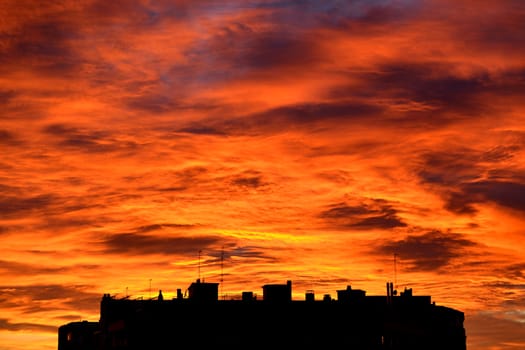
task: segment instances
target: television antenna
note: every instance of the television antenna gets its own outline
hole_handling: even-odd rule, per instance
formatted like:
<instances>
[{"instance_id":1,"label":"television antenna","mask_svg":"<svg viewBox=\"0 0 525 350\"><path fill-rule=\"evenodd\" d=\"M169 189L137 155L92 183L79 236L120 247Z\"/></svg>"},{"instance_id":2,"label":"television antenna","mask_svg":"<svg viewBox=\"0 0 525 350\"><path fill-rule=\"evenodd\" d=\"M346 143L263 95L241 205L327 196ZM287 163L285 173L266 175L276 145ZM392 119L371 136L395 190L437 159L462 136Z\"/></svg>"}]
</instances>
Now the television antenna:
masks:
<instances>
[{"instance_id":1,"label":"television antenna","mask_svg":"<svg viewBox=\"0 0 525 350\"><path fill-rule=\"evenodd\" d=\"M201 254L202 250L199 250L198 253L198 279L200 282L201 274Z\"/></svg>"},{"instance_id":2,"label":"television antenna","mask_svg":"<svg viewBox=\"0 0 525 350\"><path fill-rule=\"evenodd\" d=\"M394 287L396 291L398 287L397 282L397 257L398 257L397 253L394 253Z\"/></svg>"},{"instance_id":3,"label":"television antenna","mask_svg":"<svg viewBox=\"0 0 525 350\"><path fill-rule=\"evenodd\" d=\"M221 251L221 267L220 284L220 292L221 296L225 296L223 294L223 272L224 254L224 246L222 246Z\"/></svg>"}]
</instances>

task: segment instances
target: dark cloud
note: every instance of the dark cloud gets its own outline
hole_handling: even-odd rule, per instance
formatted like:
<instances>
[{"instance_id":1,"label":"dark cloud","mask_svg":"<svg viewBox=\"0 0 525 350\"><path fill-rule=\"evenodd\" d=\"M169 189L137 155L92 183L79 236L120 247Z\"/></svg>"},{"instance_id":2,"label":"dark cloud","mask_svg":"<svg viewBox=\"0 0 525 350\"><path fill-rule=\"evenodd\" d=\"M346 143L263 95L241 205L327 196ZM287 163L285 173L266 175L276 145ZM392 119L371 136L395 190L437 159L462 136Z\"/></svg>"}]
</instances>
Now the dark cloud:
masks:
<instances>
[{"instance_id":1,"label":"dark cloud","mask_svg":"<svg viewBox=\"0 0 525 350\"><path fill-rule=\"evenodd\" d=\"M520 145L516 144L510 144L508 145L498 145L486 151L481 155L480 160L484 162L488 162L492 163L496 162L505 161L515 157L513 156L523 148L523 144Z\"/></svg>"},{"instance_id":2,"label":"dark cloud","mask_svg":"<svg viewBox=\"0 0 525 350\"><path fill-rule=\"evenodd\" d=\"M100 225L108 220L107 218L99 216L95 217L94 216L74 215L70 217L64 217L64 213L70 210L66 208L61 214L60 211L60 207L47 212L46 218L36 225L35 228L47 230L51 230L57 233L60 232L65 232L78 229L87 228L92 228ZM84 209L88 207L77 206L78 209Z\"/></svg>"},{"instance_id":3,"label":"dark cloud","mask_svg":"<svg viewBox=\"0 0 525 350\"><path fill-rule=\"evenodd\" d=\"M394 214L396 211L392 211L392 213L390 213L378 216L367 217L361 220L350 225L350 227L358 229L366 230L371 229L389 229L399 227L404 227L408 225L402 221L398 216Z\"/></svg>"},{"instance_id":4,"label":"dark cloud","mask_svg":"<svg viewBox=\"0 0 525 350\"><path fill-rule=\"evenodd\" d=\"M244 3L236 4L236 1L226 3L214 0L199 0L198 2L185 0L161 0L146 3L139 0L128 0L124 1L120 0L109 2L102 0L90 1L83 11L88 18L92 18L97 25L106 28L112 29L111 26L117 23L121 25L116 29L135 30L144 30L155 29L167 22L184 20L190 22L198 20L202 16L217 14L223 12L232 12L245 7Z\"/></svg>"},{"instance_id":5,"label":"dark cloud","mask_svg":"<svg viewBox=\"0 0 525 350\"><path fill-rule=\"evenodd\" d=\"M0 89L0 106L2 106L6 105L14 99L18 94L13 90L6 90ZM0 138L1 140L1 135Z\"/></svg>"},{"instance_id":6,"label":"dark cloud","mask_svg":"<svg viewBox=\"0 0 525 350\"><path fill-rule=\"evenodd\" d=\"M114 49L120 44L122 51L133 49L133 44L121 39L122 34L153 29L161 23L162 18L175 18L173 14L182 6L177 6L178 1L174 3L166 2L152 6L143 5L141 1L114 1L110 2L97 0L77 3L57 2L39 4L38 8L16 13L17 25L6 34L7 40L0 58L0 62L9 68L22 62L28 68L41 74L65 77L76 78L84 74L89 74L89 79L109 81L102 73L109 71L107 66L88 57L82 49L83 45L93 46L93 36L101 36L96 39L97 47L110 46ZM164 10L164 15L161 19L160 10ZM115 73L112 68L110 73Z\"/></svg>"},{"instance_id":7,"label":"dark cloud","mask_svg":"<svg viewBox=\"0 0 525 350\"><path fill-rule=\"evenodd\" d=\"M22 193L22 187L18 186L14 186L0 183L0 193L7 195L11 195L15 194L17 195L21 193ZM3 181L6 178L2 178Z\"/></svg>"},{"instance_id":8,"label":"dark cloud","mask_svg":"<svg viewBox=\"0 0 525 350\"><path fill-rule=\"evenodd\" d=\"M487 201L492 202L504 207L525 212L525 183L518 183L507 181L479 181L462 185L462 190L466 198L472 198L473 201Z\"/></svg>"},{"instance_id":9,"label":"dark cloud","mask_svg":"<svg viewBox=\"0 0 525 350\"><path fill-rule=\"evenodd\" d=\"M252 70L264 70L292 66L293 68L302 67L318 63L322 60L315 42L308 38L304 38L288 36L282 32L274 32L259 34L248 31L248 35L243 37L240 42L241 46L232 61L233 65ZM233 36L231 40L239 42L239 36Z\"/></svg>"},{"instance_id":10,"label":"dark cloud","mask_svg":"<svg viewBox=\"0 0 525 350\"><path fill-rule=\"evenodd\" d=\"M198 251L214 245L224 243L223 237L213 236L175 237L156 236L132 233L122 233L108 236L104 239L102 243L106 248L106 253L137 255L157 254L172 255L193 255Z\"/></svg>"},{"instance_id":11,"label":"dark cloud","mask_svg":"<svg viewBox=\"0 0 525 350\"><path fill-rule=\"evenodd\" d=\"M494 5L482 6L480 10L481 15L476 16L471 19L464 16L458 16L454 24L449 17L449 25L455 29L455 33L462 36L464 43L467 43L467 48L484 52L491 52L492 54L505 55L509 58L515 55L522 55L525 51L522 44L520 45L521 40L525 35L525 29L523 25L525 18L525 6L523 2L518 0L506 0L504 6L492 6Z\"/></svg>"},{"instance_id":12,"label":"dark cloud","mask_svg":"<svg viewBox=\"0 0 525 350\"><path fill-rule=\"evenodd\" d=\"M364 120L378 118L384 111L383 107L376 105L350 101L339 101L330 103L308 103L279 107L250 116L248 121L255 125L262 126L266 123L273 123L279 126L288 125L292 126L305 124L322 123L337 121L341 123L354 121L355 119Z\"/></svg>"},{"instance_id":13,"label":"dark cloud","mask_svg":"<svg viewBox=\"0 0 525 350\"><path fill-rule=\"evenodd\" d=\"M83 9L84 13L95 20L97 24L106 26L120 22L121 26L125 27L129 29L136 27L142 28L156 23L157 13L153 8L149 8L140 1L135 0L123 1L119 0L109 2L101 0L95 0ZM177 3L178 1L173 2Z\"/></svg>"},{"instance_id":14,"label":"dark cloud","mask_svg":"<svg viewBox=\"0 0 525 350\"><path fill-rule=\"evenodd\" d=\"M316 66L324 60L324 54L317 40L303 33L293 32L280 27L276 20L267 19L272 25L263 29L259 26L252 28L250 23L240 21L225 22L215 30L215 34L211 37L194 41L185 51L186 62L174 64L163 76L164 79L185 88L177 90L179 94L186 94L194 89L210 88L218 85L222 86L231 82L265 80L275 78L280 79L282 74L289 75L291 71L301 74L306 70ZM173 96L173 91L167 91L168 96ZM266 19L258 18L263 24Z\"/></svg>"},{"instance_id":15,"label":"dark cloud","mask_svg":"<svg viewBox=\"0 0 525 350\"><path fill-rule=\"evenodd\" d=\"M356 74L363 81L357 92L354 87L352 92L365 96L373 96L379 94L384 97L400 101L412 101L432 108L433 117L427 120L428 112L420 113L410 113L410 123L416 123L439 126L458 121L458 114L453 117L442 113L448 111L458 111L462 113L460 118L477 113L481 108L487 108L487 101L480 101L479 94L485 91L489 91L489 85L490 79L488 73L483 72L467 77L455 75L452 67L446 64L437 62L426 63L414 62L392 62L377 67L375 72ZM334 96L345 94L345 90L337 89ZM412 120L418 116L424 119L418 120Z\"/></svg>"},{"instance_id":16,"label":"dark cloud","mask_svg":"<svg viewBox=\"0 0 525 350\"><path fill-rule=\"evenodd\" d=\"M8 130L4 130L0 129L0 145L7 146L16 146L20 144L20 141L15 134Z\"/></svg>"},{"instance_id":17,"label":"dark cloud","mask_svg":"<svg viewBox=\"0 0 525 350\"><path fill-rule=\"evenodd\" d=\"M483 73L469 77L461 77L453 75L450 70L451 67L447 67L440 64L427 64L414 63L410 64L394 64L380 68L380 72L373 81L377 82L376 88L382 88L392 91L393 96L423 102L443 108L447 108L454 107L458 108L462 107L471 108L472 104L471 98L478 95L484 88L489 78L487 73ZM373 77L369 76L367 80Z\"/></svg>"},{"instance_id":18,"label":"dark cloud","mask_svg":"<svg viewBox=\"0 0 525 350\"><path fill-rule=\"evenodd\" d=\"M138 189L142 191L163 192L167 192L165 193L174 192L182 192L187 190L191 187L187 186L178 186L174 185L176 186L151 186L141 187Z\"/></svg>"},{"instance_id":19,"label":"dark cloud","mask_svg":"<svg viewBox=\"0 0 525 350\"><path fill-rule=\"evenodd\" d=\"M267 185L263 178L262 174L257 171L249 170L233 177L230 182L232 185L242 187L256 188L261 187Z\"/></svg>"},{"instance_id":20,"label":"dark cloud","mask_svg":"<svg viewBox=\"0 0 525 350\"><path fill-rule=\"evenodd\" d=\"M514 68L510 68L505 70L499 74L494 76L494 81L492 85L493 89L491 92L496 96L509 97L509 96L516 97L517 101L521 101L520 96L522 96L525 91L525 66L521 65L521 66ZM522 134L522 131L509 131L518 134Z\"/></svg>"},{"instance_id":21,"label":"dark cloud","mask_svg":"<svg viewBox=\"0 0 525 350\"><path fill-rule=\"evenodd\" d=\"M448 191L443 196L445 200L445 208L457 214L472 214L477 213L476 204L486 203L488 202L493 203L505 208L521 212L525 211L525 183L519 183L507 181L477 181L458 184L455 191Z\"/></svg>"},{"instance_id":22,"label":"dark cloud","mask_svg":"<svg viewBox=\"0 0 525 350\"><path fill-rule=\"evenodd\" d=\"M55 266L57 265L46 266L42 264L37 265L35 264L13 261L5 260L0 260L0 271L4 271L8 273L12 273L18 275L28 275L32 276L39 275L53 275L65 273L77 273L88 270L89 271L98 269L102 266L94 264L83 264L71 265ZM55 253L53 252L32 250L27 252L36 255L40 255L45 256L50 259L54 259Z\"/></svg>"},{"instance_id":23,"label":"dark cloud","mask_svg":"<svg viewBox=\"0 0 525 350\"><path fill-rule=\"evenodd\" d=\"M239 177L232 180L232 184L243 187L251 187L256 188L264 185L264 184L261 177L259 176L253 176L251 177Z\"/></svg>"},{"instance_id":24,"label":"dark cloud","mask_svg":"<svg viewBox=\"0 0 525 350\"><path fill-rule=\"evenodd\" d=\"M370 25L376 24L383 25L390 23L397 23L417 15L417 11L420 7L418 1L409 1L395 2L384 0L353 0L349 1L333 0L321 1L311 0L285 1L259 1L253 5L260 8L269 8L273 9L272 18L281 23L303 28L322 26L334 29L344 29L363 30L362 26L369 29Z\"/></svg>"},{"instance_id":25,"label":"dark cloud","mask_svg":"<svg viewBox=\"0 0 525 350\"><path fill-rule=\"evenodd\" d=\"M440 152L433 152L425 153L420 156L421 160L420 169L417 170L419 176L424 183L431 184L454 187L462 183L472 181L478 178L481 174L482 170L478 164L481 161L479 152L466 148L458 148Z\"/></svg>"},{"instance_id":26,"label":"dark cloud","mask_svg":"<svg viewBox=\"0 0 525 350\"><path fill-rule=\"evenodd\" d=\"M407 269L414 271L435 271L447 266L453 259L460 258L466 253L466 248L475 247L476 243L467 239L462 234L446 233L438 231L432 231L419 236L409 235L400 240L380 243L373 251L374 254L382 254L392 256L396 253L401 261L407 263Z\"/></svg>"},{"instance_id":27,"label":"dark cloud","mask_svg":"<svg viewBox=\"0 0 525 350\"><path fill-rule=\"evenodd\" d=\"M356 205L348 205L345 203L340 203L335 205L331 208L321 212L320 217L330 224L341 229L357 229L361 230L376 229L390 229L398 227L404 227L408 225L397 215L397 211L389 204L382 200L376 200L369 204L363 203Z\"/></svg>"},{"instance_id":28,"label":"dark cloud","mask_svg":"<svg viewBox=\"0 0 525 350\"><path fill-rule=\"evenodd\" d=\"M225 132L215 128L203 125L197 124L193 124L193 125L179 129L177 132L184 133L199 135L207 135L222 136L226 135Z\"/></svg>"},{"instance_id":29,"label":"dark cloud","mask_svg":"<svg viewBox=\"0 0 525 350\"><path fill-rule=\"evenodd\" d=\"M36 211L42 211L48 208L56 202L56 197L52 195L48 194L45 194L36 196L24 198L7 196L0 196L0 211L4 218L13 217L27 216L32 213Z\"/></svg>"},{"instance_id":30,"label":"dark cloud","mask_svg":"<svg viewBox=\"0 0 525 350\"><path fill-rule=\"evenodd\" d=\"M294 130L322 131L328 129L349 127L356 122L366 122L371 123L380 122L385 109L381 106L351 101L338 101L329 103L304 103L279 107L245 116L228 118L210 118L209 120L178 129L177 132L188 132L195 131L215 135L253 135L279 133Z\"/></svg>"},{"instance_id":31,"label":"dark cloud","mask_svg":"<svg viewBox=\"0 0 525 350\"><path fill-rule=\"evenodd\" d=\"M7 319L0 318L0 329L4 330L13 331L32 331L52 333L57 333L57 327L55 326L41 324L33 323L14 323Z\"/></svg>"},{"instance_id":32,"label":"dark cloud","mask_svg":"<svg viewBox=\"0 0 525 350\"><path fill-rule=\"evenodd\" d=\"M426 130L443 128L455 124L467 122L478 123L480 114L494 114L516 110L515 104L494 103L500 99L508 100L511 95L518 101L525 91L525 82L523 71L514 68L497 74L485 69L477 68L469 75L457 72L457 68L451 64L439 62L414 62L392 61L393 62L379 64L372 71L348 73L351 85L335 86L328 90L326 97L332 99L360 98L364 100L377 100L378 98L390 101L391 112L383 114L382 121L385 125L397 128L415 130ZM495 153L495 156L503 155Z\"/></svg>"},{"instance_id":33,"label":"dark cloud","mask_svg":"<svg viewBox=\"0 0 525 350\"><path fill-rule=\"evenodd\" d=\"M514 280L525 280L525 262L521 263L513 264L497 270L498 273L504 278L508 278Z\"/></svg>"},{"instance_id":34,"label":"dark cloud","mask_svg":"<svg viewBox=\"0 0 525 350\"><path fill-rule=\"evenodd\" d=\"M201 166L191 166L193 167L188 167L181 170L175 171L174 175L177 179L183 182L190 182L194 181L198 178L199 178L203 175L207 174L210 170L208 168Z\"/></svg>"},{"instance_id":35,"label":"dark cloud","mask_svg":"<svg viewBox=\"0 0 525 350\"><path fill-rule=\"evenodd\" d=\"M422 155L420 168L416 170L422 182L433 187L442 197L445 203L445 209L457 214L473 214L477 212L476 204L491 202L506 208L521 211L525 211L525 174L519 170L499 168L500 163L512 158L522 150L522 144L512 142L511 143L497 146L485 151L477 151L470 149L454 149L447 152L435 152ZM482 177L486 180L478 180Z\"/></svg>"},{"instance_id":36,"label":"dark cloud","mask_svg":"<svg viewBox=\"0 0 525 350\"><path fill-rule=\"evenodd\" d=\"M256 246L238 246L233 242L228 242L222 247L225 249L206 249L205 252L207 257L206 264L222 264L223 260L227 261L233 258L237 259L254 260L265 260L273 262L277 262L279 260L277 258L269 254L266 249Z\"/></svg>"},{"instance_id":37,"label":"dark cloud","mask_svg":"<svg viewBox=\"0 0 525 350\"><path fill-rule=\"evenodd\" d=\"M32 216L42 216L44 220L42 227L48 226L49 228L54 227L59 228L67 225L76 223L86 225L90 219L75 217L62 218L62 215L100 206L96 204L95 197L90 195L80 196L59 196L55 194L44 193L36 196L26 196L25 194L11 195L0 195L0 210L4 218L18 218Z\"/></svg>"},{"instance_id":38,"label":"dark cloud","mask_svg":"<svg viewBox=\"0 0 525 350\"><path fill-rule=\"evenodd\" d=\"M4 271L9 273L13 273L17 275L32 275L53 274L64 271L66 269L63 267L47 267L40 265L29 264L12 261L0 260L0 271Z\"/></svg>"},{"instance_id":39,"label":"dark cloud","mask_svg":"<svg viewBox=\"0 0 525 350\"><path fill-rule=\"evenodd\" d=\"M205 176L211 171L208 168L200 166L193 166L170 172L160 175L162 182L160 185L142 186L138 189L142 191L169 192L182 192L194 188L205 181L206 181Z\"/></svg>"},{"instance_id":40,"label":"dark cloud","mask_svg":"<svg viewBox=\"0 0 525 350\"><path fill-rule=\"evenodd\" d=\"M79 151L90 153L96 153L115 152L119 151L123 152L127 152L135 150L140 146L136 143L131 141L121 141L113 138L109 132L103 131L82 130L65 124L55 124L45 127L43 130L46 134L51 135L57 139L57 145L64 149Z\"/></svg>"},{"instance_id":41,"label":"dark cloud","mask_svg":"<svg viewBox=\"0 0 525 350\"><path fill-rule=\"evenodd\" d=\"M0 59L4 67L2 70L11 68L15 65L23 64L29 69L37 72L41 74L52 75L60 74L61 76L70 75L78 69L81 61L72 48L74 41L79 39L79 33L78 28L66 17L60 17L61 11L54 13L48 11L42 10L42 16L21 23L19 29L10 33L9 38Z\"/></svg>"},{"instance_id":42,"label":"dark cloud","mask_svg":"<svg viewBox=\"0 0 525 350\"><path fill-rule=\"evenodd\" d=\"M159 91L156 93L144 94L130 98L125 99L125 103L127 107L133 110L137 110L149 112L153 114L160 114L174 111L179 110L183 107L171 96L166 95Z\"/></svg>"},{"instance_id":43,"label":"dark cloud","mask_svg":"<svg viewBox=\"0 0 525 350\"><path fill-rule=\"evenodd\" d=\"M93 310L99 304L101 296L97 293L87 292L93 286L72 285L47 284L45 285L30 285L26 286L8 285L0 285L0 293L7 307L21 307L24 313L32 314L44 311L57 310L63 308L70 308L77 311L82 310ZM52 306L49 305L52 301Z\"/></svg>"},{"instance_id":44,"label":"dark cloud","mask_svg":"<svg viewBox=\"0 0 525 350\"><path fill-rule=\"evenodd\" d=\"M353 179L349 172L342 170L333 170L335 171L330 171L319 173L317 175L320 179L329 181L339 185L346 185ZM317 148L316 152L321 154L325 154L326 153L324 149L319 150Z\"/></svg>"},{"instance_id":45,"label":"dark cloud","mask_svg":"<svg viewBox=\"0 0 525 350\"><path fill-rule=\"evenodd\" d=\"M159 173L142 175L136 178L130 178L125 180L128 182L133 181L137 181L139 184L137 191L163 192L167 193L172 192L181 192L201 189L206 186L211 184L214 180L212 172L213 172L213 168L208 168L200 166L193 166L178 170ZM153 177L161 179L161 181L157 184L150 184L149 181ZM224 181L223 177L217 177L217 180ZM142 185L143 181L147 183L147 185Z\"/></svg>"},{"instance_id":46,"label":"dark cloud","mask_svg":"<svg viewBox=\"0 0 525 350\"><path fill-rule=\"evenodd\" d=\"M514 290L525 290L525 283L513 283L502 281L499 281L495 282L485 283L484 286L491 288L503 289Z\"/></svg>"},{"instance_id":47,"label":"dark cloud","mask_svg":"<svg viewBox=\"0 0 525 350\"><path fill-rule=\"evenodd\" d=\"M453 213L460 215L471 215L477 213L478 211L474 204L475 204L476 200L470 196L468 196L464 193L460 191L449 191L442 195L445 201L444 208Z\"/></svg>"},{"instance_id":48,"label":"dark cloud","mask_svg":"<svg viewBox=\"0 0 525 350\"><path fill-rule=\"evenodd\" d=\"M195 228L196 225L186 224L185 224L163 223L161 224L154 224L143 226L136 228L135 232L140 233L144 233L166 229L190 229Z\"/></svg>"},{"instance_id":49,"label":"dark cloud","mask_svg":"<svg viewBox=\"0 0 525 350\"><path fill-rule=\"evenodd\" d=\"M267 73L282 69L292 69L297 70L303 67L314 65L322 61L322 54L316 41L298 32L290 33L283 28L277 28L282 30L265 30L253 29L250 25L240 22L226 23L214 37L208 40L197 42L187 53L192 63L190 67L197 80L210 83L219 80L228 80L250 74ZM274 21L274 26L278 24Z\"/></svg>"},{"instance_id":50,"label":"dark cloud","mask_svg":"<svg viewBox=\"0 0 525 350\"><path fill-rule=\"evenodd\" d=\"M321 213L321 217L326 218L335 219L351 217L361 215L369 214L375 211L370 209L366 205L360 206L349 206L344 203L341 203L336 206Z\"/></svg>"},{"instance_id":51,"label":"dark cloud","mask_svg":"<svg viewBox=\"0 0 525 350\"><path fill-rule=\"evenodd\" d=\"M499 103L500 99L507 100L511 97L515 97L515 101L519 101L519 96L525 92L525 82L523 68L510 68L496 73L486 68L472 67L472 72L468 74L458 72L456 67L447 63L435 62L430 63L408 62L404 63L394 62L379 66L377 72L364 74L362 91L373 93L379 91L382 96L397 101L410 101L426 108L422 110L414 110L391 120L399 123L405 120L409 126L441 127L460 122L469 122L478 123L480 114L496 114L504 112L509 112L516 108L516 104Z\"/></svg>"}]
</instances>

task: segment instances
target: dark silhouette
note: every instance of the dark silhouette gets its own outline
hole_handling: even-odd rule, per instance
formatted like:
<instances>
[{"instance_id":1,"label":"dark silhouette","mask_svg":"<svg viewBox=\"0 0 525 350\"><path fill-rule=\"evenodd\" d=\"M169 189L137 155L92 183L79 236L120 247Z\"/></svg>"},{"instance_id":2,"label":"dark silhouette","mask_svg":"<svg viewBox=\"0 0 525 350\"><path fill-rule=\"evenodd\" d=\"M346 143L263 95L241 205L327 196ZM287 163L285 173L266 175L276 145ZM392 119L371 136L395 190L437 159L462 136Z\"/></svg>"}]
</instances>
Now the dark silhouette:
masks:
<instances>
[{"instance_id":1,"label":"dark silhouette","mask_svg":"<svg viewBox=\"0 0 525 350\"><path fill-rule=\"evenodd\" d=\"M314 292L309 289L305 294L305 300L292 300L292 285L290 280L285 284L270 284L263 286L263 298L259 301L252 291L242 292L242 298L234 300L219 300L217 283L205 283L198 280L189 286L187 298L178 288L176 298L169 300L163 299L161 290L157 299L143 300L117 299L106 294L102 297L99 322L75 322L60 326L58 350L170 349L189 344L198 348L220 348L238 349L287 347L291 349L301 348L375 350L385 349L396 350L466 350L466 339L463 312L431 303L431 296L414 296L410 288L398 294L388 282L386 296L367 296L365 290L353 289L349 286L337 292L337 300L327 294L320 300L316 300Z\"/></svg>"},{"instance_id":2,"label":"dark silhouette","mask_svg":"<svg viewBox=\"0 0 525 350\"><path fill-rule=\"evenodd\" d=\"M58 344L58 350L87 350L98 349L98 340L97 336L99 333L99 322L94 322L83 321L79 322L72 322L59 327Z\"/></svg>"}]
</instances>

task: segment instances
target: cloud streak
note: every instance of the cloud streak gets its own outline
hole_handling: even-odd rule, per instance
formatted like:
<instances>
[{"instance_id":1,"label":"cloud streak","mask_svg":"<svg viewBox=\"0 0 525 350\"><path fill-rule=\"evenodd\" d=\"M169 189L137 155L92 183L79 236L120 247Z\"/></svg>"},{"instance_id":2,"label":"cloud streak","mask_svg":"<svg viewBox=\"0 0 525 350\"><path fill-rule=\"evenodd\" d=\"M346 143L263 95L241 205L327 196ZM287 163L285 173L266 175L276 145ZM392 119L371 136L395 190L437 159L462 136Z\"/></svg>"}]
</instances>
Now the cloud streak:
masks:
<instances>
[{"instance_id":1,"label":"cloud streak","mask_svg":"<svg viewBox=\"0 0 525 350\"><path fill-rule=\"evenodd\" d=\"M397 214L397 211L389 204L382 200L373 200L370 204L364 203L357 205L348 205L344 203L337 204L331 208L321 212L320 217L328 222L341 228L361 230L380 229L389 229L407 226Z\"/></svg>"},{"instance_id":2,"label":"cloud streak","mask_svg":"<svg viewBox=\"0 0 525 350\"><path fill-rule=\"evenodd\" d=\"M193 254L201 249L220 242L220 237L171 237L158 237L129 233L113 234L103 241L106 248L107 253L140 255L147 254L164 254L168 255L181 254Z\"/></svg>"}]
</instances>

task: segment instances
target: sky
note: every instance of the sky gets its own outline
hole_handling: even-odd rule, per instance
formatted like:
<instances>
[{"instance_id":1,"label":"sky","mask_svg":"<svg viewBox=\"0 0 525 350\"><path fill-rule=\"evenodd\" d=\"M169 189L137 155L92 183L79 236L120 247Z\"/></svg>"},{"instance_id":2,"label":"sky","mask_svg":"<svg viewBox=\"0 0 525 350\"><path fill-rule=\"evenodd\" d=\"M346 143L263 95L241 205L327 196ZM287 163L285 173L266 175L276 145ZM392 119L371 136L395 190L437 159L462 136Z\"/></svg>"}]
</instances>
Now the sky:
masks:
<instances>
[{"instance_id":1,"label":"sky","mask_svg":"<svg viewBox=\"0 0 525 350\"><path fill-rule=\"evenodd\" d=\"M473 0L156 0L52 0L2 0L0 6L0 350L57 349L57 327L76 320L98 321L100 300L105 292L119 297L150 298L161 290L168 299L197 279L220 283L221 298L234 298L247 289L262 294L262 284L293 282L293 297L299 299L311 288L319 299L349 285L373 295L386 295L385 282L394 281L397 289L412 288L415 295L430 295L437 304L464 311L468 350L512 350L525 348L525 4L522 0L477 1Z\"/></svg>"}]
</instances>

